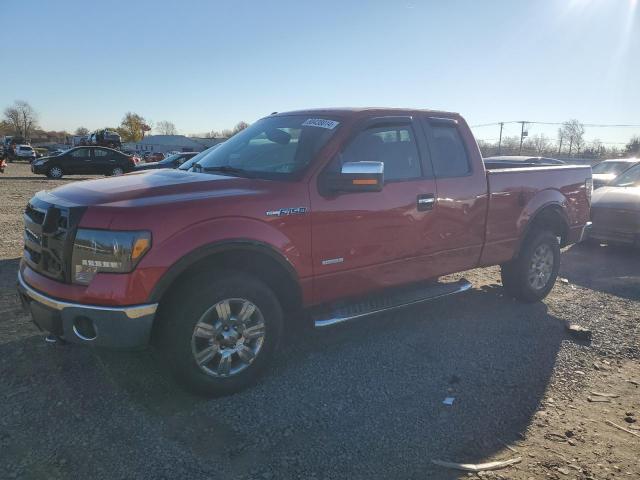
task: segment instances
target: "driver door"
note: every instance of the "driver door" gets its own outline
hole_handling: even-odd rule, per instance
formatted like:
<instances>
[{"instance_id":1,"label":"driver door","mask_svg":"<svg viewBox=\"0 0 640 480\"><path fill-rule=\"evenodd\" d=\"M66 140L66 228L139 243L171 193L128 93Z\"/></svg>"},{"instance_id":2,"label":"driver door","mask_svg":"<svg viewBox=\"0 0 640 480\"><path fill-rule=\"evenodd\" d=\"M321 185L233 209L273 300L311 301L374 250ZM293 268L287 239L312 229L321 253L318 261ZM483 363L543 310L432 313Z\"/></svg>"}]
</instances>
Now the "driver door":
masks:
<instances>
[{"instance_id":1,"label":"driver door","mask_svg":"<svg viewBox=\"0 0 640 480\"><path fill-rule=\"evenodd\" d=\"M428 264L416 262L417 257L435 249L437 243L429 240L435 218L427 200L436 197L436 185L428 159L426 145L411 117L382 117L368 121L329 164L326 171L339 172L345 162L376 161L384 163L384 185L381 191L321 194L320 189L312 189L311 194L314 302L323 303L407 283L430 276Z\"/></svg>"}]
</instances>

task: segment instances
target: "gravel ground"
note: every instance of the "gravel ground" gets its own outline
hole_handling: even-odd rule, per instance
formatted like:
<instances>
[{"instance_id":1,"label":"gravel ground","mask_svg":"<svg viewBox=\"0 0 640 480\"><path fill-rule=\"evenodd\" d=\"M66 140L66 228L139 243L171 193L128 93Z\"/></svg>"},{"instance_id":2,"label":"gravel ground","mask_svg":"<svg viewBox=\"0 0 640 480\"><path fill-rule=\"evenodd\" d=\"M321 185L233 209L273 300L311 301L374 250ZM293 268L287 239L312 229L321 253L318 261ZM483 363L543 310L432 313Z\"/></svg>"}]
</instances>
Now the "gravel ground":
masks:
<instances>
[{"instance_id":1,"label":"gravel ground","mask_svg":"<svg viewBox=\"0 0 640 480\"><path fill-rule=\"evenodd\" d=\"M57 479L193 478L416 479L477 476L433 465L432 459L474 463L519 457L523 461L506 469L482 474L482 478L640 478L640 438L604 423L607 419L638 434L640 411L639 368L640 258L637 251L579 244L563 252L562 279L543 303L522 305L503 295L497 267L463 273L476 287L463 295L321 331L301 331L287 338L274 366L256 387L230 397L210 400L187 395L164 375L153 351L127 353L48 345L20 308L14 286L22 242L21 210L34 192L62 184L31 175L25 165L11 165L0 181L0 478ZM574 340L564 328L569 321L593 330L593 342ZM456 398L451 407L441 403L448 396ZM598 396L591 392L618 395L614 398Z\"/></svg>"}]
</instances>

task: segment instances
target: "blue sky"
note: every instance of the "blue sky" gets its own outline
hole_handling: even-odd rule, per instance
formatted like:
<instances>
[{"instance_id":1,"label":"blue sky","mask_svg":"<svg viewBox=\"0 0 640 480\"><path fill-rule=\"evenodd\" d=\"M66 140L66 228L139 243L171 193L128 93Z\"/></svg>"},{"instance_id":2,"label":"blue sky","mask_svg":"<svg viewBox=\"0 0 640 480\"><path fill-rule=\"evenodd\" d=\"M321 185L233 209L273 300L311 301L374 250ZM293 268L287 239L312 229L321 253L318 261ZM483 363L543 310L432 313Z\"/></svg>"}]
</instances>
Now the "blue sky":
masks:
<instances>
[{"instance_id":1,"label":"blue sky","mask_svg":"<svg viewBox=\"0 0 640 480\"><path fill-rule=\"evenodd\" d=\"M241 119L250 122L273 111L322 106L405 106L459 111L473 124L510 120L562 121L573 117L587 123L640 123L640 15L636 0L570 0L328 1L106 1L3 0L2 5L0 108L22 98L37 108L43 128L72 130L81 125L91 129L118 124L125 111L134 111L153 121L172 120L182 134L230 127ZM587 135L618 142L629 138L636 130L587 130ZM496 128L478 129L479 137L496 138ZM515 125L505 132L514 135L518 129Z\"/></svg>"}]
</instances>

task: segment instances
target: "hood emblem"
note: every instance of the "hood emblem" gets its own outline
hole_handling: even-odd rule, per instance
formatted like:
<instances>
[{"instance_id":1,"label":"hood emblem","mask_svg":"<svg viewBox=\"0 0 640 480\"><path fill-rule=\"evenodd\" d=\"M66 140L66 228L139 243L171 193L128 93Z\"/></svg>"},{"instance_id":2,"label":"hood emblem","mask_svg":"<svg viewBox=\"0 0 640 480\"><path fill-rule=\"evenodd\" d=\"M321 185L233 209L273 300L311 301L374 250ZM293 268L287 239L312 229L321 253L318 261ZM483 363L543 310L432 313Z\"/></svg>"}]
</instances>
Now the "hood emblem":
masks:
<instances>
[{"instance_id":1,"label":"hood emblem","mask_svg":"<svg viewBox=\"0 0 640 480\"><path fill-rule=\"evenodd\" d=\"M266 216L280 216L295 215L304 214L308 211L306 207L294 207L292 208L282 208L278 210L270 210L266 212Z\"/></svg>"}]
</instances>

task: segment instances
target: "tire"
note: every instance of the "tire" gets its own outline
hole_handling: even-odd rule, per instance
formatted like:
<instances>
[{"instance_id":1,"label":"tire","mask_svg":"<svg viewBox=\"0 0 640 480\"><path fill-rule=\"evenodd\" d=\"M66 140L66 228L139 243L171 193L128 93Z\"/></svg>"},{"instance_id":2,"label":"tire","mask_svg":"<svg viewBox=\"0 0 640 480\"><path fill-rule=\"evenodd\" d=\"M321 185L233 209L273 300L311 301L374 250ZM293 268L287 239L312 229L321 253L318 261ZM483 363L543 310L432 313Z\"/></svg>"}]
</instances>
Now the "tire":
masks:
<instances>
[{"instance_id":1,"label":"tire","mask_svg":"<svg viewBox=\"0 0 640 480\"><path fill-rule=\"evenodd\" d=\"M181 383L194 392L208 396L222 396L238 392L254 383L273 357L282 333L283 316L281 307L274 293L262 282L247 273L233 271L219 271L193 277L168 299L167 305L161 306L157 342L177 381ZM242 316L247 320L241 323ZM251 331L251 338L246 332Z\"/></svg>"},{"instance_id":2,"label":"tire","mask_svg":"<svg viewBox=\"0 0 640 480\"><path fill-rule=\"evenodd\" d=\"M539 301L546 297L553 287L557 278L560 264L560 247L556 235L547 230L539 230L530 233L525 240L518 257L505 264L501 265L501 273L502 283L509 294L518 300L527 303L531 303Z\"/></svg>"},{"instance_id":3,"label":"tire","mask_svg":"<svg viewBox=\"0 0 640 480\"><path fill-rule=\"evenodd\" d=\"M50 167L47 171L47 175L49 178L58 179L62 178L64 173L61 167L55 165Z\"/></svg>"},{"instance_id":4,"label":"tire","mask_svg":"<svg viewBox=\"0 0 640 480\"><path fill-rule=\"evenodd\" d=\"M115 167L110 171L109 176L119 176L124 174L125 173L123 168L121 167Z\"/></svg>"}]
</instances>

